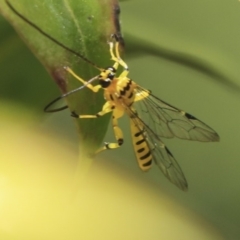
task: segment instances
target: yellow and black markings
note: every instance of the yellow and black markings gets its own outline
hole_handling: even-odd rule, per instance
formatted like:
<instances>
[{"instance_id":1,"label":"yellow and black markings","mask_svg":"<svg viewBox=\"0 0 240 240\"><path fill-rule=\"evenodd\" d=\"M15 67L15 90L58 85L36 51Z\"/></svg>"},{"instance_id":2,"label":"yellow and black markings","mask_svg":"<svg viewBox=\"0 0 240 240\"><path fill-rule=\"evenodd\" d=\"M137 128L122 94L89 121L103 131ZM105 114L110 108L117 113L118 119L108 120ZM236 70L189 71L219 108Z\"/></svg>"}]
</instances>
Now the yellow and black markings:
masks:
<instances>
[{"instance_id":1,"label":"yellow and black markings","mask_svg":"<svg viewBox=\"0 0 240 240\"><path fill-rule=\"evenodd\" d=\"M58 100L86 87L92 91L97 93L102 88L104 92L104 98L106 101L101 110L97 113L93 115L79 115L74 110L70 116L77 118L84 119L97 118L110 113L112 114L112 125L116 141L112 143L105 143L96 153L106 150L119 148L124 142L123 132L118 125L118 121L124 114L128 115L130 119L131 133L133 145L138 164L141 170L145 171L149 170L154 162L168 179L174 184L182 190L187 190L188 185L183 172L170 151L161 140L162 137L169 138L176 137L183 139L205 142L210 142L219 141L219 136L214 130L207 125L190 114L183 111L167 103L153 95L150 91L140 86L129 77L129 69L127 65L121 58L119 52L119 40L116 34L113 34L109 43L109 50L112 62L114 62L112 66L104 69L99 67L82 55L70 49L41 30L40 32L57 44L78 56L99 70L100 74L88 81L84 80L68 67L64 67L67 72L84 85L79 88L71 91L54 100L45 107L45 112L54 112L66 108L48 109ZM10 3L6 0L10 8L21 18L37 30L39 31L39 28L16 11ZM123 70L117 77L116 73L120 66ZM98 80L98 84L94 86L91 82ZM141 111L136 110L138 106Z\"/></svg>"}]
</instances>

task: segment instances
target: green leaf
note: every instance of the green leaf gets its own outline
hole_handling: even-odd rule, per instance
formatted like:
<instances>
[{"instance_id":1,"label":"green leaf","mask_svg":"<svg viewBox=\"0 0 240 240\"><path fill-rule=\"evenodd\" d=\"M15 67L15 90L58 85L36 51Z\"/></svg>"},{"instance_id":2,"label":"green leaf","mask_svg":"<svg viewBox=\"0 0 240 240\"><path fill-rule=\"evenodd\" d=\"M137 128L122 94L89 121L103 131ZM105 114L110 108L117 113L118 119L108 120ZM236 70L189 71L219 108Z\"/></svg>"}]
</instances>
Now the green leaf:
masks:
<instances>
[{"instance_id":1,"label":"green leaf","mask_svg":"<svg viewBox=\"0 0 240 240\"><path fill-rule=\"evenodd\" d=\"M117 5L116 1L112 0L90 0L86 1L82 0L75 1L73 0L53 1L45 0L41 1L35 0L24 0L20 1L12 0L10 2L19 13L39 27L43 31L64 45L82 55L101 68L112 65L110 58L107 41L109 40L111 34L117 32L116 27L116 22L114 10ZM11 23L22 38L45 67L64 94L65 93L82 85L82 84L65 72L64 66L70 67L83 79L88 80L99 74L99 70L92 65L63 48L52 41L14 14L6 4L5 1L0 1L0 11ZM93 153L102 141L106 131L109 117L97 119L76 120L78 125L80 140L83 147L82 151ZM67 100L71 110L79 114L94 114L100 110L104 102L103 93L92 93L89 89L85 89L68 97ZM48 89L42 93L43 98L47 94Z\"/></svg>"}]
</instances>

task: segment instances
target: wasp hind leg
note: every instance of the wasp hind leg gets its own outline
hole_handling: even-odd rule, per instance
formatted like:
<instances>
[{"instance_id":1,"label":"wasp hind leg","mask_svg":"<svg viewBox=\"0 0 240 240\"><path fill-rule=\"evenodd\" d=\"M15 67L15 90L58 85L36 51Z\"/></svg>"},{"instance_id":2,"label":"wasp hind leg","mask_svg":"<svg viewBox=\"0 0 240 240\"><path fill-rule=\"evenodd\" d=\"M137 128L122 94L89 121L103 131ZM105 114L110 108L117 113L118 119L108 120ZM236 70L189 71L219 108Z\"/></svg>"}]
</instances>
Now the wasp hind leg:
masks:
<instances>
[{"instance_id":1,"label":"wasp hind leg","mask_svg":"<svg viewBox=\"0 0 240 240\"><path fill-rule=\"evenodd\" d=\"M96 151L96 154L106 150L110 150L118 148L124 143L123 135L122 131L118 125L118 117L119 119L122 115L122 113L120 113L121 115L118 114L118 112L113 111L112 120L112 124L114 132L115 138L117 142L113 143L105 142L105 145Z\"/></svg>"},{"instance_id":2,"label":"wasp hind leg","mask_svg":"<svg viewBox=\"0 0 240 240\"><path fill-rule=\"evenodd\" d=\"M96 151L96 154L101 152L105 150L109 150L118 148L119 147L123 144L124 140L123 139L123 134L121 129L119 128L117 119L121 117L123 114L123 112L115 111L114 110L113 112L114 107L110 102L106 102L103 107L101 111L94 115L79 115L74 112L72 112L71 116L77 118L96 118L101 117L106 114L112 111L113 111L112 119L112 124L114 132L115 137L117 141L116 143L105 143L105 145Z\"/></svg>"}]
</instances>

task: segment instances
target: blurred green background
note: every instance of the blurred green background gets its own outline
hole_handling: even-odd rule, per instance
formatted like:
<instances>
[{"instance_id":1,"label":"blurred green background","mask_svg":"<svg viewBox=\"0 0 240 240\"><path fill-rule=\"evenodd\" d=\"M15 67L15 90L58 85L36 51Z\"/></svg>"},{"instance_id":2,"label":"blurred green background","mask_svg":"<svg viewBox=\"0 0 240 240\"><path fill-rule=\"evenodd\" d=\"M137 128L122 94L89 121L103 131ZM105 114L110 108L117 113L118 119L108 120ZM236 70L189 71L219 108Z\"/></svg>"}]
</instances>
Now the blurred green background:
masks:
<instances>
[{"instance_id":1,"label":"blurred green background","mask_svg":"<svg viewBox=\"0 0 240 240\"><path fill-rule=\"evenodd\" d=\"M215 0L209 1L205 0L161 1L157 0L141 1L132 0L121 2L121 25L126 45L125 58L130 68L130 75L139 85L152 90L155 95L175 106L187 111L203 121L217 131L221 138L220 143L203 143L184 141L173 139L164 141L177 159L182 168L189 183L189 193L183 193L165 179L161 172L157 168L153 168L149 173L143 174L138 168L135 159L129 132L128 119L124 117L120 124L125 134L125 143L123 147L114 151L105 152L94 161L94 167L104 164L114 165L128 169L129 173L152 184L188 209L196 213L219 230L223 235L225 239L240 239L240 173L239 145L240 139L239 128L240 116L239 109L240 93L239 89L240 35L239 25L240 21L240 2L236 0ZM13 30L4 19L0 17L0 93L1 103L10 103L20 108L27 108L34 116L34 121L38 121L39 127L56 132L60 138L68 139L75 146L73 151L77 151L77 135L74 124L67 111L51 115L42 113L43 108L50 100L59 95L59 90L41 65L19 39ZM111 126L104 140L109 141L114 139Z\"/></svg>"}]
</instances>

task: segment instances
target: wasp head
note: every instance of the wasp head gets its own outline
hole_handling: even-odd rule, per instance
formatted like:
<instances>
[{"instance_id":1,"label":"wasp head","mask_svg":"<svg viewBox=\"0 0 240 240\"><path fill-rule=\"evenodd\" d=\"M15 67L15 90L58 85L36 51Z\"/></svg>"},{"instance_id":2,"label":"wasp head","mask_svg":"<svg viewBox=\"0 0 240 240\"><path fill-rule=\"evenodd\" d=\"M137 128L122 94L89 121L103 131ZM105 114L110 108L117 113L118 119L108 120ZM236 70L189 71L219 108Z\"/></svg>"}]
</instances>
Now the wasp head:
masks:
<instances>
[{"instance_id":1,"label":"wasp head","mask_svg":"<svg viewBox=\"0 0 240 240\"><path fill-rule=\"evenodd\" d=\"M102 87L103 88L107 88L111 83L115 76L116 70L114 67L109 67L107 68L103 71L100 73L99 78L99 83Z\"/></svg>"}]
</instances>

